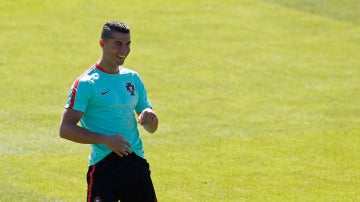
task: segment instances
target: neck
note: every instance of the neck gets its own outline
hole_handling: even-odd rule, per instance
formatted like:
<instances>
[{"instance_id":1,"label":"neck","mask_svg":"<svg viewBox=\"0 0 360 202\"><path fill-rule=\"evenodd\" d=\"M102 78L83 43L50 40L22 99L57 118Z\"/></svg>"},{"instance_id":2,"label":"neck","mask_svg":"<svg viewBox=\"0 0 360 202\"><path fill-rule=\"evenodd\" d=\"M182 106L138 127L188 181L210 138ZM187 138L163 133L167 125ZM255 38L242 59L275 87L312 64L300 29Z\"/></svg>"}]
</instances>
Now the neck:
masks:
<instances>
[{"instance_id":1,"label":"neck","mask_svg":"<svg viewBox=\"0 0 360 202\"><path fill-rule=\"evenodd\" d=\"M101 59L98 63L98 64L102 69L104 71L109 74L115 74L119 72L119 66L117 65L107 63L102 60Z\"/></svg>"}]
</instances>

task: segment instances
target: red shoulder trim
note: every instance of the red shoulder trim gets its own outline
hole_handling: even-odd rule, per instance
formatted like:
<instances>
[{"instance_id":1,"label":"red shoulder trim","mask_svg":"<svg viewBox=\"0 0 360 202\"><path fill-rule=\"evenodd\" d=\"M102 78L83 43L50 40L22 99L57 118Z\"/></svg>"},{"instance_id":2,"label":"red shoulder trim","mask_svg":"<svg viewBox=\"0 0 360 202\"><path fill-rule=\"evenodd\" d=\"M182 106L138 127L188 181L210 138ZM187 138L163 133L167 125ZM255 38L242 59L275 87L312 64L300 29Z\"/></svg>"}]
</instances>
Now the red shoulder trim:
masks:
<instances>
[{"instance_id":1,"label":"red shoulder trim","mask_svg":"<svg viewBox=\"0 0 360 202\"><path fill-rule=\"evenodd\" d=\"M103 69L97 62L95 65L96 68L105 73L107 73L105 69Z\"/></svg>"},{"instance_id":2,"label":"red shoulder trim","mask_svg":"<svg viewBox=\"0 0 360 202\"><path fill-rule=\"evenodd\" d=\"M73 109L75 101L76 94L79 83L81 78L85 76L88 72L95 68L95 66L91 66L90 68L76 79L73 86L70 100L70 104L68 108L69 109Z\"/></svg>"}]
</instances>

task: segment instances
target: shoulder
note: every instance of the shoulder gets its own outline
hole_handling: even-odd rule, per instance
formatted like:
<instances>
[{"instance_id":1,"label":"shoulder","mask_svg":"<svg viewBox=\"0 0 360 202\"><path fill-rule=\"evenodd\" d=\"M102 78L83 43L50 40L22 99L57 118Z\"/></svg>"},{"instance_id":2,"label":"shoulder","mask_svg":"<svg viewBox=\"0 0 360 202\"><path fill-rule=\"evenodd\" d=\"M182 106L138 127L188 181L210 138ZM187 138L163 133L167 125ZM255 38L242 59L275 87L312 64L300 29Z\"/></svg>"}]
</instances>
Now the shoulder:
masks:
<instances>
[{"instance_id":1,"label":"shoulder","mask_svg":"<svg viewBox=\"0 0 360 202\"><path fill-rule=\"evenodd\" d=\"M120 75L125 75L134 79L141 80L139 73L133 70L128 68L122 67L119 72Z\"/></svg>"},{"instance_id":2,"label":"shoulder","mask_svg":"<svg viewBox=\"0 0 360 202\"><path fill-rule=\"evenodd\" d=\"M97 80L98 80L100 76L99 77L99 73L94 69L96 68L92 67L90 68L82 74L76 79L79 83L93 83Z\"/></svg>"},{"instance_id":3,"label":"shoulder","mask_svg":"<svg viewBox=\"0 0 360 202\"><path fill-rule=\"evenodd\" d=\"M121 67L121 69L119 71L120 74L123 75L137 75L138 76L139 75L138 72L135 71L131 69L125 67Z\"/></svg>"},{"instance_id":4,"label":"shoulder","mask_svg":"<svg viewBox=\"0 0 360 202\"><path fill-rule=\"evenodd\" d=\"M93 70L95 69L91 67L86 71L84 73L77 77L72 86L72 88L76 91L78 91L80 89L90 89L93 87L91 87L94 83L95 80L98 79L99 75Z\"/></svg>"}]
</instances>

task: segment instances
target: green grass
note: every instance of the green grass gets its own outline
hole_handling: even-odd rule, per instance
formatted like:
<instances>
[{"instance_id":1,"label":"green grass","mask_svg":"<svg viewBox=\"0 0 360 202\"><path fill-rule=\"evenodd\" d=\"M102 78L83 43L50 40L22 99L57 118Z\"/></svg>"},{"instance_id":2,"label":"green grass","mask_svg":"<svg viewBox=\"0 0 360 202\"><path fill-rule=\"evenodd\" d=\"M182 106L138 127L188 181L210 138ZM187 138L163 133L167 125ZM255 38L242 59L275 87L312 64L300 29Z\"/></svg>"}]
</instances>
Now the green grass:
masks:
<instances>
[{"instance_id":1,"label":"green grass","mask_svg":"<svg viewBox=\"0 0 360 202\"><path fill-rule=\"evenodd\" d=\"M0 95L0 201L83 201L86 196L86 185L87 157L89 146L72 143L58 138L58 125L68 90L74 79L100 57L101 51L98 42L101 27L106 20L122 20L128 23L132 30L132 52L124 65L139 71L147 87L149 96L160 118L160 124L158 132L150 135L141 130L147 158L151 165L152 175L159 201L360 201L360 136L360 50L359 3L351 0L338 2L333 0L307 1L258 0L192 1L133 1L129 2L84 0L55 2L47 0L19 1L3 0L0 4L0 65L1 72Z\"/></svg>"},{"instance_id":2,"label":"green grass","mask_svg":"<svg viewBox=\"0 0 360 202\"><path fill-rule=\"evenodd\" d=\"M341 1L333 0L319 0L315 1L309 0L294 0L290 1L282 0L262 0L265 2L269 2L274 3L285 6L289 8L295 9L301 11L307 12L316 15L327 17L331 19L337 20L353 24L359 26L360 24L360 14L359 10L360 6L360 2L355 0L345 0Z\"/></svg>"}]
</instances>

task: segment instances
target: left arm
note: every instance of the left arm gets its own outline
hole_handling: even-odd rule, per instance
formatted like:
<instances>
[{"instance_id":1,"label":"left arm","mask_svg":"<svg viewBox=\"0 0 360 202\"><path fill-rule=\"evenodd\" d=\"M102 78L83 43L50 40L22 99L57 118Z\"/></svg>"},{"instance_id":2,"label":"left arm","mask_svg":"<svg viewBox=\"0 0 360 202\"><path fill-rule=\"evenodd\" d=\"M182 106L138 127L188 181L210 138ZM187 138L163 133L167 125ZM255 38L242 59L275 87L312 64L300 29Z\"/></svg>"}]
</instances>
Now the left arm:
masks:
<instances>
[{"instance_id":1,"label":"left arm","mask_svg":"<svg viewBox=\"0 0 360 202\"><path fill-rule=\"evenodd\" d=\"M144 129L150 133L154 133L157 130L158 126L158 118L154 111L150 108L146 108L140 113L138 119L138 123L144 127Z\"/></svg>"}]
</instances>

